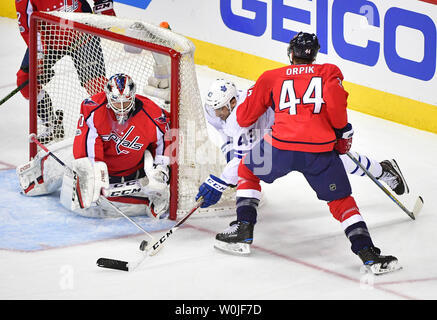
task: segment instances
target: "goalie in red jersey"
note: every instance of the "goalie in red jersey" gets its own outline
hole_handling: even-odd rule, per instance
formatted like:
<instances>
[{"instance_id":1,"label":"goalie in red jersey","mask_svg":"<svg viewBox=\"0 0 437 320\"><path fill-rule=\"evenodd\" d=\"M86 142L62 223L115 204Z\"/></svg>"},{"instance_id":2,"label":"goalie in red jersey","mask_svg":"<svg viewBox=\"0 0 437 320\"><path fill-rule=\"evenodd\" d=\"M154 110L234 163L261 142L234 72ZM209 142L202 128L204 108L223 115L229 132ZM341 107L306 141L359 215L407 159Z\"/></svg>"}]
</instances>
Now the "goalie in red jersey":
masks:
<instances>
[{"instance_id":1,"label":"goalie in red jersey","mask_svg":"<svg viewBox=\"0 0 437 320\"><path fill-rule=\"evenodd\" d=\"M51 193L61 186L61 202L63 206L84 216L93 217L107 217L118 215L111 207L95 203L102 193L118 206L127 215L148 215L155 218L164 217L168 210L169 200L169 158L166 153L170 139L167 135L170 115L149 99L136 93L136 85L127 74L114 74L105 85L104 91L90 97L82 102L76 133L71 153L71 142L65 141L51 145L51 151L61 157L78 175L79 186L77 187L75 178L63 173L63 168L42 151L29 163L17 168L21 188L24 195L33 196ZM68 158L72 153L75 159Z\"/></svg>"},{"instance_id":2,"label":"goalie in red jersey","mask_svg":"<svg viewBox=\"0 0 437 320\"><path fill-rule=\"evenodd\" d=\"M232 222L229 228L216 236L215 247L233 253L248 254L253 240L253 232L257 219L257 208L261 193L260 181L271 183L293 171L301 172L319 199L327 202L331 213L341 224L351 244L351 248L374 273L384 273L400 268L396 257L380 255L380 250L374 246L367 227L351 194L351 187L343 164L338 155L348 153L351 146L353 130L347 116L347 94L342 85L343 75L338 67L332 64L313 64L320 47L316 35L300 32L290 42L288 50L291 65L264 72L258 79L253 87L248 90L247 98L239 107L236 115L238 124L242 127L250 127L269 107L274 109L274 122L271 133L267 133L261 141L251 149L239 164L238 173L239 179L237 189L237 221Z\"/></svg>"}]
</instances>

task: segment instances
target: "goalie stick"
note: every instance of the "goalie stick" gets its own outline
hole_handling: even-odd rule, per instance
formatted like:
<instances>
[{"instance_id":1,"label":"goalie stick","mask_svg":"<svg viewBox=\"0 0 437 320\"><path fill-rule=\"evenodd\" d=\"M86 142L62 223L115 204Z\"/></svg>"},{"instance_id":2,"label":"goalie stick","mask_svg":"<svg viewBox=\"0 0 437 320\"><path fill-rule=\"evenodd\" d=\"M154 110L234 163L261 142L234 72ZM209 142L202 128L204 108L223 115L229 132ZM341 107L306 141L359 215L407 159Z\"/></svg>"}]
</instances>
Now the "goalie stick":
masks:
<instances>
[{"instance_id":1,"label":"goalie stick","mask_svg":"<svg viewBox=\"0 0 437 320\"><path fill-rule=\"evenodd\" d=\"M203 202L203 197L200 197L197 201L195 205L183 218L170 229L166 232L152 245L145 249L145 252L142 253L141 257L136 260L132 261L126 261L108 258L99 258L96 263L98 267L106 268L125 271L132 271L136 269L144 260L148 256L153 256L161 249L163 244L195 211L200 207Z\"/></svg>"},{"instance_id":2,"label":"goalie stick","mask_svg":"<svg viewBox=\"0 0 437 320\"><path fill-rule=\"evenodd\" d=\"M118 213L128 220L146 235L153 241L155 241L155 238L143 228L128 216L121 210L104 196L100 195L97 203L98 205L102 202L110 206ZM68 166L39 141L34 133L29 136L30 141L34 142L46 152L70 173L75 179L77 181L76 184L78 184L78 178L76 172ZM131 187L131 185L127 184L128 187ZM124 185L120 186L123 187Z\"/></svg>"},{"instance_id":3,"label":"goalie stick","mask_svg":"<svg viewBox=\"0 0 437 320\"><path fill-rule=\"evenodd\" d=\"M376 179L361 163L361 162L356 159L350 152L347 152L348 157L357 165L358 165L369 178L382 190L383 190L386 195L402 209L410 218L414 220L421 210L424 202L422 197L420 196L417 198L414 206L412 211L408 210L395 196Z\"/></svg>"}]
</instances>

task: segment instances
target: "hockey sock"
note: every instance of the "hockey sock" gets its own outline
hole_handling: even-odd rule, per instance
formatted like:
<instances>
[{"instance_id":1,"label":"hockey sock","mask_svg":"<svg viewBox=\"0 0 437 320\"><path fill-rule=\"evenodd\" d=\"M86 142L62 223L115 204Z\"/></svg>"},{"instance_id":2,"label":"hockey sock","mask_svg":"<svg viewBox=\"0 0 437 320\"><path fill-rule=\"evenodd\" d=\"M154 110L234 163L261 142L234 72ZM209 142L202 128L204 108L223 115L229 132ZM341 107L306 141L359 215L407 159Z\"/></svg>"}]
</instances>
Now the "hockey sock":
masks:
<instances>
[{"instance_id":1,"label":"hockey sock","mask_svg":"<svg viewBox=\"0 0 437 320\"><path fill-rule=\"evenodd\" d=\"M365 223L352 196L348 196L348 197L332 201L328 203L330 210L336 220L340 221L346 235L351 243L351 247L352 251L356 254L365 247L369 247L373 245L369 232Z\"/></svg>"},{"instance_id":2,"label":"hockey sock","mask_svg":"<svg viewBox=\"0 0 437 320\"><path fill-rule=\"evenodd\" d=\"M356 254L362 249L366 247L372 247L374 246L372 241L368 230L366 225L364 221L360 221L349 226L344 230L346 235L351 243L351 250Z\"/></svg>"},{"instance_id":3,"label":"hockey sock","mask_svg":"<svg viewBox=\"0 0 437 320\"><path fill-rule=\"evenodd\" d=\"M237 210L236 208L237 214L237 219L238 221L242 221L249 222L255 224L257 219L257 209L259 202L259 200L254 198L238 197L237 198L236 202Z\"/></svg>"}]
</instances>

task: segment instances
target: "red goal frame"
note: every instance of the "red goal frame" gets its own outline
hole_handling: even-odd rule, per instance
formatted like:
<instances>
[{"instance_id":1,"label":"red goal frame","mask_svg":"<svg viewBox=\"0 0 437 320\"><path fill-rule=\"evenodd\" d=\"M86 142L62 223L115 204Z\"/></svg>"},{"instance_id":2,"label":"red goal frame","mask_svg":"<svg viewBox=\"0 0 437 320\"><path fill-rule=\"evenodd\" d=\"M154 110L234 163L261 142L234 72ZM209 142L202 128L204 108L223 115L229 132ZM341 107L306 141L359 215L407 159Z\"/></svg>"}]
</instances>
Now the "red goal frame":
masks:
<instances>
[{"instance_id":1,"label":"red goal frame","mask_svg":"<svg viewBox=\"0 0 437 320\"><path fill-rule=\"evenodd\" d=\"M88 25L54 16L43 12L35 12L30 16L29 55L29 87L30 91L29 102L29 134L37 133L37 66L38 22L41 21L47 22L61 27L65 26L103 38L115 41L158 53L168 55L171 59L171 90L170 95L171 99L170 104L170 129L174 129L179 130L179 97L178 93L180 86L179 69L181 54L173 49L141 40L135 39L124 35L101 29ZM178 157L178 151L179 145L176 137L172 137L171 143L176 143L176 148L171 148L170 161L171 174L170 177L170 195L169 218L174 221L177 217L178 201L178 178L179 174ZM29 158L32 159L37 154L37 145L30 141L29 150Z\"/></svg>"}]
</instances>

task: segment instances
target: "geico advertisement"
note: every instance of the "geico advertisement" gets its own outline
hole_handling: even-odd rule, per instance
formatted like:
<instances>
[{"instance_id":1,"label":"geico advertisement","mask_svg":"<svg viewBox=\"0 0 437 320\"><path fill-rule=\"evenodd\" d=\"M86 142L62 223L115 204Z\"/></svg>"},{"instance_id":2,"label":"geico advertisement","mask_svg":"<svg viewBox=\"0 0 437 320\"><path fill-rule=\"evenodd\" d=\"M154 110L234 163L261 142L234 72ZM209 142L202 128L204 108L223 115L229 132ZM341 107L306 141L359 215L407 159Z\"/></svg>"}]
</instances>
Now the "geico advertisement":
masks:
<instances>
[{"instance_id":1,"label":"geico advertisement","mask_svg":"<svg viewBox=\"0 0 437 320\"><path fill-rule=\"evenodd\" d=\"M321 63L328 62L336 64L341 68L347 81L431 104L437 105L436 55L436 29L437 5L430 0L378 0L373 1L359 0L229 0L152 0L146 1L120 0L135 6L135 2L142 4L143 8L135 10L136 16L153 22L168 21L174 30L190 37L287 64L286 49L289 41L298 31L313 32L317 34L321 47L317 62Z\"/></svg>"}]
</instances>

